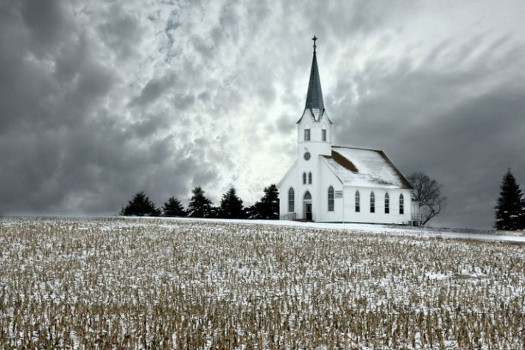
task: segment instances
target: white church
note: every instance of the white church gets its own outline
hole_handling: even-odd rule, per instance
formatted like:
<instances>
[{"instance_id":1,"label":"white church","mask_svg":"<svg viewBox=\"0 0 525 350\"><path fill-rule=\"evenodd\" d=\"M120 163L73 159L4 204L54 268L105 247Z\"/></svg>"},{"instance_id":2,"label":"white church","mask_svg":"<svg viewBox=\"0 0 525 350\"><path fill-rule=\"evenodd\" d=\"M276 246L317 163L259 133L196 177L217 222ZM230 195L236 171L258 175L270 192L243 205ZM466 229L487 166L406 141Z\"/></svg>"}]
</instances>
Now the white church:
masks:
<instances>
[{"instance_id":1,"label":"white church","mask_svg":"<svg viewBox=\"0 0 525 350\"><path fill-rule=\"evenodd\" d=\"M325 110L316 55L316 39L314 35L313 57L304 113L297 122L297 158L278 185L280 196L280 218L284 220L303 220L319 222L339 222L401 224L410 224L418 207L417 202L412 201L410 184L383 151L370 149L333 145L333 124Z\"/></svg>"}]
</instances>

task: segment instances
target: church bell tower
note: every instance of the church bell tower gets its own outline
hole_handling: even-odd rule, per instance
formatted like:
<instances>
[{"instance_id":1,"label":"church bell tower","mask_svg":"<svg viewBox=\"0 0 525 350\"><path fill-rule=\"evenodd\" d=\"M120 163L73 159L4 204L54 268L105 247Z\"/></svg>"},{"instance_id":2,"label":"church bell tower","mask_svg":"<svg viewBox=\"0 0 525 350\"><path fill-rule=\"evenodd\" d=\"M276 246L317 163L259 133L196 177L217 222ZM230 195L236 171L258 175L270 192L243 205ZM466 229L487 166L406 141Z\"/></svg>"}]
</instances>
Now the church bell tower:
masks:
<instances>
[{"instance_id":1,"label":"church bell tower","mask_svg":"<svg viewBox=\"0 0 525 350\"><path fill-rule=\"evenodd\" d=\"M301 117L297 123L297 138L298 142L297 167L297 182L298 198L300 205L298 212L298 217L308 220L316 220L320 212L320 203L318 199L322 190L325 189L320 189L321 183L321 156L331 156L332 150L332 123L327 114L325 109L317 61L317 39L314 35L313 55L305 106L304 110Z\"/></svg>"},{"instance_id":2,"label":"church bell tower","mask_svg":"<svg viewBox=\"0 0 525 350\"><path fill-rule=\"evenodd\" d=\"M331 156L332 136L332 123L327 114L325 109L317 61L316 43L317 39L314 35L313 55L310 75L306 99L305 108L301 117L297 122L298 140L298 159L299 163L308 168L315 166L319 155Z\"/></svg>"}]
</instances>

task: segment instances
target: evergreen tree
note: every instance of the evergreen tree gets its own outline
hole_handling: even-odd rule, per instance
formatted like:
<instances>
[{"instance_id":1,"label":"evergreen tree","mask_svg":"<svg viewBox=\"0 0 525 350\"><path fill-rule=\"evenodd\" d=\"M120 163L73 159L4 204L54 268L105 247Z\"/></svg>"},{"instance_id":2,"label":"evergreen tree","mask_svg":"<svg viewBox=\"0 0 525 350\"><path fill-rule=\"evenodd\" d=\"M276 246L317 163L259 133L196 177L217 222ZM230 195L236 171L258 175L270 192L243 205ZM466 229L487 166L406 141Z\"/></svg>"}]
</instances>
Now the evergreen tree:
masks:
<instances>
[{"instance_id":1,"label":"evergreen tree","mask_svg":"<svg viewBox=\"0 0 525 350\"><path fill-rule=\"evenodd\" d=\"M210 211L207 217L210 218L220 218L220 207L214 206L213 205L210 209Z\"/></svg>"},{"instance_id":2,"label":"evergreen tree","mask_svg":"<svg viewBox=\"0 0 525 350\"><path fill-rule=\"evenodd\" d=\"M243 206L243 202L236 194L236 190L232 187L223 195L219 209L219 214L218 212L220 218L239 219L244 218L245 214Z\"/></svg>"},{"instance_id":3,"label":"evergreen tree","mask_svg":"<svg viewBox=\"0 0 525 350\"><path fill-rule=\"evenodd\" d=\"M133 198L128 202L127 206L122 208L120 215L127 216L160 216L160 211L144 192L140 192L135 194Z\"/></svg>"},{"instance_id":4,"label":"evergreen tree","mask_svg":"<svg viewBox=\"0 0 525 350\"><path fill-rule=\"evenodd\" d=\"M186 213L180 201L174 197L170 197L167 202L164 203L163 208L163 216L172 217L182 217L186 216Z\"/></svg>"},{"instance_id":5,"label":"evergreen tree","mask_svg":"<svg viewBox=\"0 0 525 350\"><path fill-rule=\"evenodd\" d=\"M189 203L188 208L188 216L193 217L206 218L211 217L212 213L212 202L204 194L204 192L201 187L195 187L192 191L192 196Z\"/></svg>"},{"instance_id":6,"label":"evergreen tree","mask_svg":"<svg viewBox=\"0 0 525 350\"><path fill-rule=\"evenodd\" d=\"M509 168L503 177L501 185L500 197L499 197L495 208L496 212L495 215L496 217L495 228L499 230L515 230L523 228L524 205L523 194L513 175Z\"/></svg>"},{"instance_id":7,"label":"evergreen tree","mask_svg":"<svg viewBox=\"0 0 525 350\"><path fill-rule=\"evenodd\" d=\"M278 191L277 186L273 184L268 187L264 187L264 195L260 201L256 202L253 206L249 208L249 219L267 219L272 220L279 219L279 202Z\"/></svg>"}]
</instances>

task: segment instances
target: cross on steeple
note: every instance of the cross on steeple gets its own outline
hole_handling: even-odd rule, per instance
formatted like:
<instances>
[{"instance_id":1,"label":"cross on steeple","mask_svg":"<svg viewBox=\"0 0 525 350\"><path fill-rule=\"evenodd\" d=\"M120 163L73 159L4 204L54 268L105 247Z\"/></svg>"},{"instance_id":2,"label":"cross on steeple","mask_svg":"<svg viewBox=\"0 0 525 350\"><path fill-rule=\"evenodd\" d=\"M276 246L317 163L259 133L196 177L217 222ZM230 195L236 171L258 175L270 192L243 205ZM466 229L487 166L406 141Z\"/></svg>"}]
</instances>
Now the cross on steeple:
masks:
<instances>
[{"instance_id":1,"label":"cross on steeple","mask_svg":"<svg viewBox=\"0 0 525 350\"><path fill-rule=\"evenodd\" d=\"M314 42L313 49L314 47L314 53L316 53L316 43L317 37L314 35L312 39Z\"/></svg>"}]
</instances>

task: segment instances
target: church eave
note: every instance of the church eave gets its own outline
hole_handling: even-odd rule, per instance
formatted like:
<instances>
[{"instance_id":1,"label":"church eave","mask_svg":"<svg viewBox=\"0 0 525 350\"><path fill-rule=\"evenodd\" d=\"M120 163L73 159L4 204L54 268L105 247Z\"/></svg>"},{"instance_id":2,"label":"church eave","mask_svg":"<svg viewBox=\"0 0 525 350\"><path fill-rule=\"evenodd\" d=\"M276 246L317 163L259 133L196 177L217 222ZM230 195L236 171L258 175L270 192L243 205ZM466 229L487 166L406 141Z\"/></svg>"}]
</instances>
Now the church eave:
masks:
<instances>
[{"instance_id":1,"label":"church eave","mask_svg":"<svg viewBox=\"0 0 525 350\"><path fill-rule=\"evenodd\" d=\"M305 108L301 117L297 122L296 124L300 124L303 119L305 116L306 115L310 118L312 122L318 122L318 120L316 120L315 115L311 109L309 109ZM321 114L324 114L324 110L323 113Z\"/></svg>"}]
</instances>

